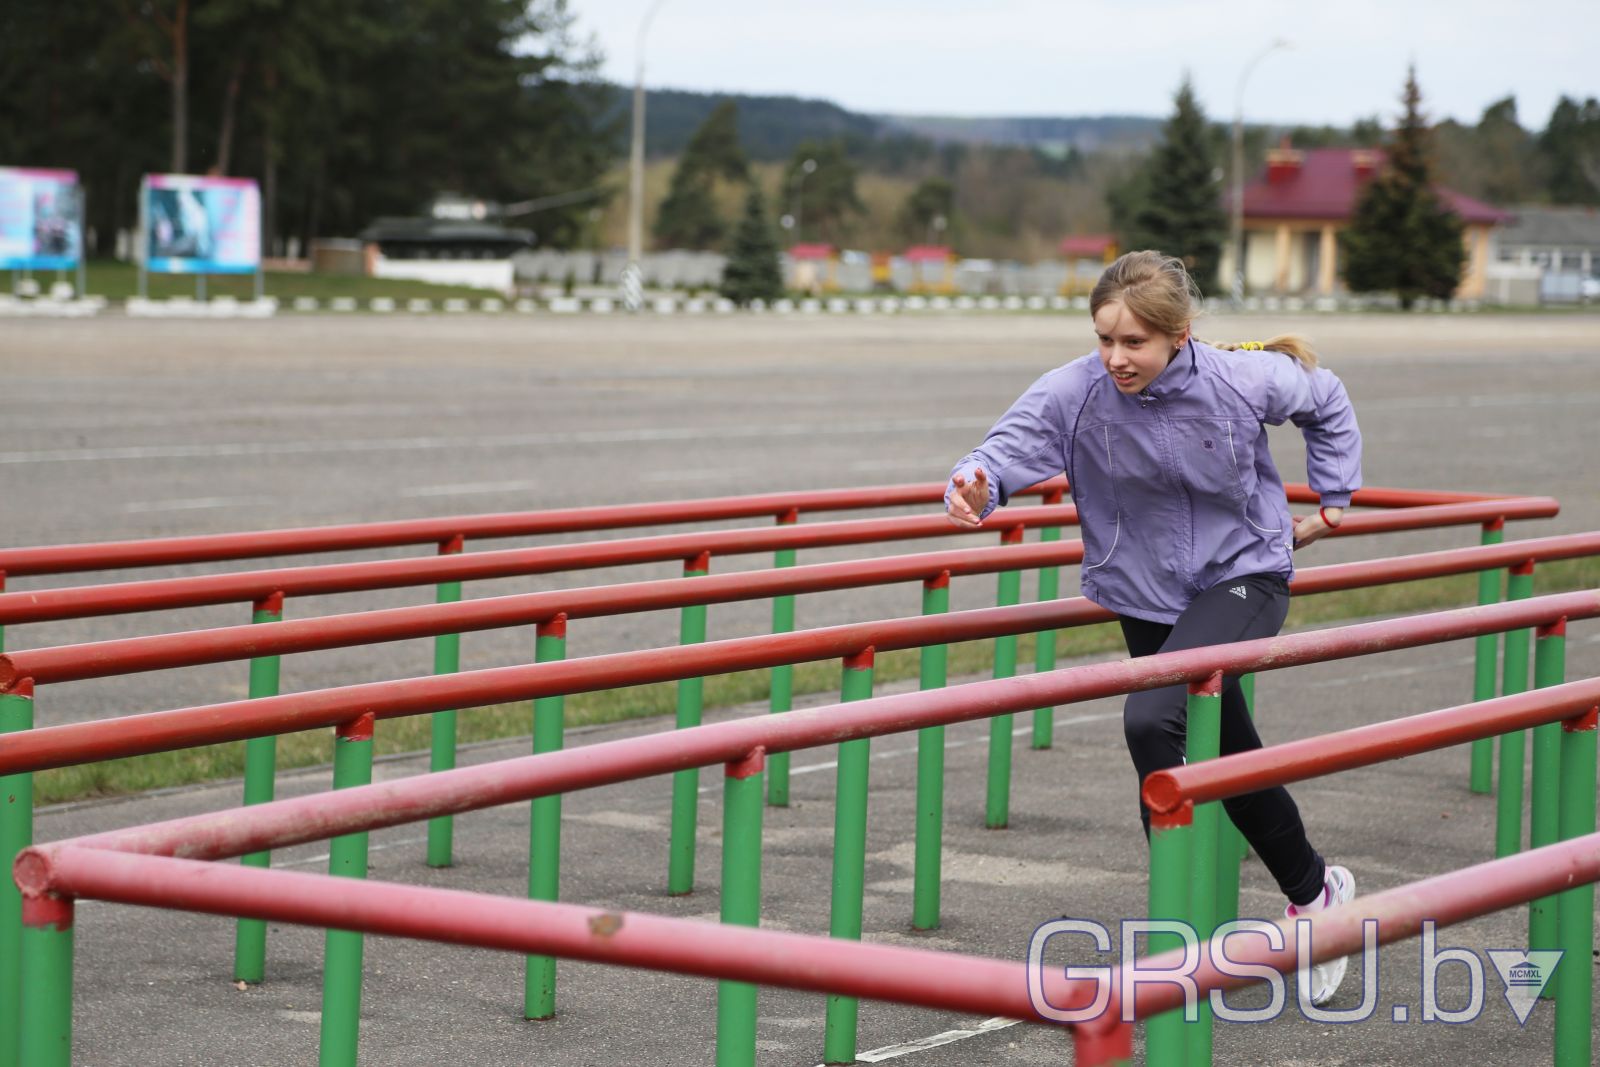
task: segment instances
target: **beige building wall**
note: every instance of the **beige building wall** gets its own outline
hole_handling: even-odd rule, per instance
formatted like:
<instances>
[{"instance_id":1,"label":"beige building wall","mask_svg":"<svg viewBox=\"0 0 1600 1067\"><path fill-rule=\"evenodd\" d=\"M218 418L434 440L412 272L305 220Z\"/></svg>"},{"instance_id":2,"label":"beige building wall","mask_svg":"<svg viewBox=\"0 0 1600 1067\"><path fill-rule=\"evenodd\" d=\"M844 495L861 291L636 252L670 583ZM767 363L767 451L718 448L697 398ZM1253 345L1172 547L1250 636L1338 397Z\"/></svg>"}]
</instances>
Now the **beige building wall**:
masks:
<instances>
[{"instance_id":1,"label":"beige building wall","mask_svg":"<svg viewBox=\"0 0 1600 1067\"><path fill-rule=\"evenodd\" d=\"M1331 295L1343 291L1338 235L1344 223L1325 220L1285 219L1248 219L1244 233L1246 249L1246 290L1258 294ZM1467 226L1463 236L1466 253L1462 281L1455 296L1464 299L1479 299L1487 290L1487 273L1490 260L1492 227L1476 224ZM1235 270L1231 247L1224 247L1216 293L1230 293Z\"/></svg>"}]
</instances>

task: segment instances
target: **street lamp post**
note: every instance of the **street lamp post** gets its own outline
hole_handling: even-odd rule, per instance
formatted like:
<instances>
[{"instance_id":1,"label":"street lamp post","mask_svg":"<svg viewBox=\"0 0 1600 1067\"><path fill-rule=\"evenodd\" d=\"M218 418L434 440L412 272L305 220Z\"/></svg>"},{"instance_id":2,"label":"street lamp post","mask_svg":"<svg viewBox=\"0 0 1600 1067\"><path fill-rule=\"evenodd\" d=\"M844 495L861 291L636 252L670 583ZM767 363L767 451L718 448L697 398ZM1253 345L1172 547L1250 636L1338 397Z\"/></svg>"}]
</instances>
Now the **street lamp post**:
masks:
<instances>
[{"instance_id":1,"label":"street lamp post","mask_svg":"<svg viewBox=\"0 0 1600 1067\"><path fill-rule=\"evenodd\" d=\"M1232 180L1231 229L1230 242L1233 252L1234 275L1232 289L1232 301L1236 307L1243 302L1244 289L1243 201L1244 197L1242 113L1244 93L1247 81L1254 68L1269 55L1276 51L1291 47L1288 41L1278 38L1251 59L1241 71L1237 85L1232 136Z\"/></svg>"},{"instance_id":2,"label":"street lamp post","mask_svg":"<svg viewBox=\"0 0 1600 1067\"><path fill-rule=\"evenodd\" d=\"M636 78L633 92L628 243L628 262L623 274L622 285L624 303L631 310L638 310L642 303L642 272L644 173L645 98L644 83L646 37L653 19L665 0L653 0L640 24L636 47Z\"/></svg>"},{"instance_id":3,"label":"street lamp post","mask_svg":"<svg viewBox=\"0 0 1600 1067\"><path fill-rule=\"evenodd\" d=\"M793 214L793 225L795 241L799 243L803 241L801 230L803 214L803 185L806 177L815 172L818 165L815 159L808 158L802 162L792 181L794 187L793 194L795 204Z\"/></svg>"}]
</instances>

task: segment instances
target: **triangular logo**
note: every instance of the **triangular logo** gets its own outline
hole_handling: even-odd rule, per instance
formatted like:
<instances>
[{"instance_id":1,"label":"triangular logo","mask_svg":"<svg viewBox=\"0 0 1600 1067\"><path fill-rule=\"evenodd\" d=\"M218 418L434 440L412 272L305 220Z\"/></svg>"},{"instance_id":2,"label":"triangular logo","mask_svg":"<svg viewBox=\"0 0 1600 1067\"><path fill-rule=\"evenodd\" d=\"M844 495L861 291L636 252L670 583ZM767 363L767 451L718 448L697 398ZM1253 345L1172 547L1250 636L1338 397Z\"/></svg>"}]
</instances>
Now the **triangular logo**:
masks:
<instances>
[{"instance_id":1,"label":"triangular logo","mask_svg":"<svg viewBox=\"0 0 1600 1067\"><path fill-rule=\"evenodd\" d=\"M1552 975L1563 954L1563 950L1489 950L1488 954L1505 985L1505 997L1520 1025L1524 1025L1539 997Z\"/></svg>"},{"instance_id":2,"label":"triangular logo","mask_svg":"<svg viewBox=\"0 0 1600 1067\"><path fill-rule=\"evenodd\" d=\"M1242 599L1247 599L1247 591L1245 586L1241 585L1230 588L1228 592Z\"/></svg>"}]
</instances>

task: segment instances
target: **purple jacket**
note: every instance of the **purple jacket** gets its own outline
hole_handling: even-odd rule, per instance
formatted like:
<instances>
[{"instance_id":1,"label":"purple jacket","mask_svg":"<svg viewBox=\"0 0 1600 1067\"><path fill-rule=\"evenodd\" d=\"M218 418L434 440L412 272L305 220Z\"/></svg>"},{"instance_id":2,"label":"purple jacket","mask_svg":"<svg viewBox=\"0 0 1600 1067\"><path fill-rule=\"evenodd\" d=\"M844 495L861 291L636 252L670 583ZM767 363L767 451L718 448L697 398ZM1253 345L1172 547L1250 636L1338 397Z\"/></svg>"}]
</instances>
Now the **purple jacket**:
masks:
<instances>
[{"instance_id":1,"label":"purple jacket","mask_svg":"<svg viewBox=\"0 0 1600 1067\"><path fill-rule=\"evenodd\" d=\"M1199 593L1225 580L1254 573L1293 574L1293 527L1283 484L1270 455L1265 427L1291 420L1305 435L1309 483L1325 507L1345 506L1361 483L1361 438L1351 403L1339 378L1322 368L1307 372L1291 357L1272 351L1225 351L1191 340L1144 392L1132 397L1118 392L1096 352L1043 375L998 421L981 445L953 468L968 478L982 465L992 488L985 516L1013 494L1064 471L1078 509L1084 549L1081 584L1083 595L1117 614L1171 624Z\"/></svg>"}]
</instances>

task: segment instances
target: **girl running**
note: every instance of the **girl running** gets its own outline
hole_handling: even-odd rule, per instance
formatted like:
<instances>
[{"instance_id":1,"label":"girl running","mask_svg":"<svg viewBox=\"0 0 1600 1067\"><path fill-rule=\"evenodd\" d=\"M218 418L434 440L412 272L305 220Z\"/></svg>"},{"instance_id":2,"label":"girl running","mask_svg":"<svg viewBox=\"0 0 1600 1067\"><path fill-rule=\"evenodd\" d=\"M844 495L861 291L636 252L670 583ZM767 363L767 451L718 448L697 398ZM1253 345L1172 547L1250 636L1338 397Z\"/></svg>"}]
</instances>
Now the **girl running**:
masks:
<instances>
[{"instance_id":1,"label":"girl running","mask_svg":"<svg viewBox=\"0 0 1600 1067\"><path fill-rule=\"evenodd\" d=\"M1000 419L981 445L955 466L946 495L947 515L957 525L974 526L1014 493L1065 471L1078 512L1084 546L1082 595L1117 614L1129 653L1134 656L1275 636L1286 618L1294 552L1336 528L1361 478L1360 432L1345 388L1298 336L1279 336L1263 344L1215 345L1199 341L1191 331L1200 293L1180 261L1150 250L1124 254L1105 271L1089 298L1098 351L1044 374ZM1345 867L1328 865L1310 843L1295 803L1283 787L1225 800L1226 812L1278 882L1293 917L1347 901L1355 895L1354 878ZM1138 780L1185 760L1186 688L1177 686L1130 694L1124 708L1125 735ZM1321 497L1318 512L1295 523L1268 447L1266 427L1292 421L1305 435L1309 484ZM1236 678L1227 678L1222 692L1220 752L1225 755L1262 747ZM1333 998L1347 965L1341 960L1313 967L1311 999L1320 1006ZM1149 833L1149 812L1141 804L1141 819Z\"/></svg>"}]
</instances>

